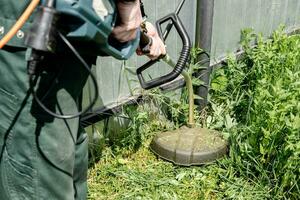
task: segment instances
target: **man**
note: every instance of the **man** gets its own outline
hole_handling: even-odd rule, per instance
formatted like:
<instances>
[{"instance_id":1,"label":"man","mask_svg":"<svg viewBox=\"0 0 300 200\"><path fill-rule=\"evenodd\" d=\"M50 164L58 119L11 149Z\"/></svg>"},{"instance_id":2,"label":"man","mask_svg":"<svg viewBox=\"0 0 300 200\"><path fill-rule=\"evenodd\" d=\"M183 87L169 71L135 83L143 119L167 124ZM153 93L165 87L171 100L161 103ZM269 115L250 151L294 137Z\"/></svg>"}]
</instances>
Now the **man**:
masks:
<instances>
[{"instance_id":1,"label":"man","mask_svg":"<svg viewBox=\"0 0 300 200\"><path fill-rule=\"evenodd\" d=\"M56 199L61 200L86 199L87 191L87 136L79 125L79 118L64 120L52 117L40 108L33 99L29 89L26 58L28 51L24 45L24 37L30 24L25 24L17 34L0 52L0 162L0 200L27 200ZM45 67L40 76L37 88L37 94L43 101L47 107L60 113L70 114L78 112L78 101L83 87L89 75L74 56L68 52L58 54L47 57L43 63ZM140 4L138 0L118 0L117 5L120 17L120 25L114 29L113 35L122 42L129 41L136 37L136 30L141 24ZM13 24L26 7L29 1L5 0L0 0L0 39ZM147 24L148 28L148 35L152 37L153 42L148 55L152 60L165 53L165 48L154 28L151 24ZM96 58L88 55L83 57L89 65L93 64Z\"/></svg>"}]
</instances>

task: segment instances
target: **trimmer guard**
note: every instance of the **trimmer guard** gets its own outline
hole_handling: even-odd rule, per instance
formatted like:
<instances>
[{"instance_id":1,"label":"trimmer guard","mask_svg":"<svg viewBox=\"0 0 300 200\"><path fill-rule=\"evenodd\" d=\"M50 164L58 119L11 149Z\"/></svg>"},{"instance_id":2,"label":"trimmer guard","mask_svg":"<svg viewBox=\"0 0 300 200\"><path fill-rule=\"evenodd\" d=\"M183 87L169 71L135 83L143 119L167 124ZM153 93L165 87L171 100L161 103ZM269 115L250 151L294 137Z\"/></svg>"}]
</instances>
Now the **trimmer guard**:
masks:
<instances>
[{"instance_id":1,"label":"trimmer guard","mask_svg":"<svg viewBox=\"0 0 300 200\"><path fill-rule=\"evenodd\" d=\"M174 164L183 166L200 165L209 163L214 161L224 156L227 152L227 142L222 138L221 134L216 131L206 129L202 128L194 128L182 127L174 131L164 132L157 134L150 145L150 149L159 157L174 163Z\"/></svg>"}]
</instances>

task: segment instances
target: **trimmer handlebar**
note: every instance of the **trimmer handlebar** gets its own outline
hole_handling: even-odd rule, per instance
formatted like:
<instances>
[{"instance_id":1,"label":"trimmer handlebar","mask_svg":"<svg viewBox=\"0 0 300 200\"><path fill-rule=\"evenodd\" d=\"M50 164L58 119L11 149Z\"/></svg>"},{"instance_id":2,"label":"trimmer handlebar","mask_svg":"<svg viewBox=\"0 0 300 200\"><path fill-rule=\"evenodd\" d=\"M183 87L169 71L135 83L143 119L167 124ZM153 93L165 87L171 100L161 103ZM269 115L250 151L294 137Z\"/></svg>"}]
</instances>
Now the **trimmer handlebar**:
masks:
<instances>
[{"instance_id":1,"label":"trimmer handlebar","mask_svg":"<svg viewBox=\"0 0 300 200\"><path fill-rule=\"evenodd\" d=\"M159 61L159 59L150 61L145 64L137 69L137 75L141 85L143 89L150 89L161 85L171 81L178 77L179 76L186 65L186 63L188 60L190 53L191 44L190 39L180 19L175 13L171 13L157 21L156 24L158 33L161 39L167 39L162 36L166 35L168 34L163 34L161 25L170 20L172 21L172 23L175 27L182 41L183 45L180 55L180 56L175 67L172 72L166 75L147 81L144 78L142 73L147 69Z\"/></svg>"}]
</instances>

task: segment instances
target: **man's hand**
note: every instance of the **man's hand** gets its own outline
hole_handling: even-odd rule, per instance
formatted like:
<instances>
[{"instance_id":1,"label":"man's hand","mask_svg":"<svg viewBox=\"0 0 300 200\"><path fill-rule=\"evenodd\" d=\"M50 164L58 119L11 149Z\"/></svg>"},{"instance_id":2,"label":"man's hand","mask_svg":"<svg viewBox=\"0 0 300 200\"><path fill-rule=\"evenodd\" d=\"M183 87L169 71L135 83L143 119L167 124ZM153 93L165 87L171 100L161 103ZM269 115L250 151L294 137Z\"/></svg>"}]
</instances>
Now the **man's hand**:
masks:
<instances>
[{"instance_id":1,"label":"man's hand","mask_svg":"<svg viewBox=\"0 0 300 200\"><path fill-rule=\"evenodd\" d=\"M130 41L135 39L137 34L137 30L142 22L142 17L140 9L140 4L139 0L137 0L133 2L125 2L121 0L119 0L117 4L117 6L120 18L120 24L114 28L113 32L112 33L115 38L121 42L125 42Z\"/></svg>"},{"instance_id":2,"label":"man's hand","mask_svg":"<svg viewBox=\"0 0 300 200\"><path fill-rule=\"evenodd\" d=\"M165 46L163 42L160 38L155 27L150 23L148 22L146 22L147 35L152 39L152 43L150 47L150 53L146 55L152 60L154 60L158 58L159 56L167 54L166 53L166 51ZM137 54L139 55L143 55L141 49L137 49Z\"/></svg>"}]
</instances>

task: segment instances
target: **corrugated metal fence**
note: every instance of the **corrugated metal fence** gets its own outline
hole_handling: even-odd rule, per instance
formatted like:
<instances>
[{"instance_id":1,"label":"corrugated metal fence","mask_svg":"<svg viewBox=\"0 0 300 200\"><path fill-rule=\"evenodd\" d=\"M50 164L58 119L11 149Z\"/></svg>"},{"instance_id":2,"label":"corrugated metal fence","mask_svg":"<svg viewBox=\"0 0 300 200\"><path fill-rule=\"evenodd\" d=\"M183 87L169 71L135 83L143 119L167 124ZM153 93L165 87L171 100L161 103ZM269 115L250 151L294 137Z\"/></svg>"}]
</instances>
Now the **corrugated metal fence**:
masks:
<instances>
[{"instance_id":1,"label":"corrugated metal fence","mask_svg":"<svg viewBox=\"0 0 300 200\"><path fill-rule=\"evenodd\" d=\"M212 63L217 62L224 57L230 52L234 52L239 48L240 34L242 29L249 28L253 28L256 33L261 33L266 36L268 36L282 24L286 26L287 32L291 32L296 29L300 28L300 0L215 0L214 15L213 23L212 44L211 54L213 58Z\"/></svg>"},{"instance_id":2,"label":"corrugated metal fence","mask_svg":"<svg viewBox=\"0 0 300 200\"><path fill-rule=\"evenodd\" d=\"M242 29L249 28L253 28L256 32L260 32L267 36L281 24L285 24L288 32L300 28L300 0L210 0L214 2L213 25L211 47L211 64L217 63L229 53L234 52L239 49L240 34ZM127 101L135 95L140 94L140 88L135 73L136 68L144 63L147 59L134 56L130 60L125 63L111 58L98 58L96 66L94 70L97 77L100 90L100 94L98 103L95 107L95 109L106 107L113 107ZM175 10L180 1L178 0L144 0L146 11L149 17L149 21L153 22ZM196 10L197 4L201 4L201 0L187 0L181 12L180 16L188 31L193 41L195 37L196 23ZM175 33L172 32L167 42L167 48L170 55L175 59L182 45ZM171 70L162 64L149 72L154 77L160 75L165 74ZM91 84L87 84L85 91L85 104L87 104L92 93L92 88ZM202 23L199 18L197 23Z\"/></svg>"},{"instance_id":3,"label":"corrugated metal fence","mask_svg":"<svg viewBox=\"0 0 300 200\"><path fill-rule=\"evenodd\" d=\"M107 57L99 57L94 71L97 77L98 83L100 89L99 94L99 99L97 104L95 107L96 110L104 106L110 108L121 104L133 98L141 92L140 86L135 73L137 67L145 63L148 59L144 57L133 56L131 59L125 62L119 61L115 59ZM154 22L168 14L175 11L180 0L144 0L145 10L150 22ZM184 24L190 35L191 39L195 38L195 30L196 8L196 1L192 0L187 0L180 13L180 17ZM182 46L178 36L172 31L167 39L168 53L175 59L177 58ZM152 77L157 77L163 74L167 74L171 69L163 64L161 63L155 66L152 70L148 70ZM85 90L85 104L87 104L93 95L92 83L88 83Z\"/></svg>"}]
</instances>

